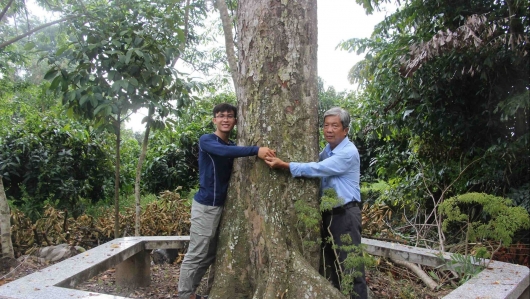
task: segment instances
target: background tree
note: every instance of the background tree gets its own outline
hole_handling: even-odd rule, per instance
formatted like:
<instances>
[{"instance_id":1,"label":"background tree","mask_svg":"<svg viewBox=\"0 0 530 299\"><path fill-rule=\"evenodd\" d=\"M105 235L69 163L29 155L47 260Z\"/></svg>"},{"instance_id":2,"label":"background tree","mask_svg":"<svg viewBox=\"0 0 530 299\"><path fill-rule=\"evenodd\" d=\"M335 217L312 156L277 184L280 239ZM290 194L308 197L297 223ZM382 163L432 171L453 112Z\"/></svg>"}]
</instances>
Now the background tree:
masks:
<instances>
[{"instance_id":1,"label":"background tree","mask_svg":"<svg viewBox=\"0 0 530 299\"><path fill-rule=\"evenodd\" d=\"M6 48L21 40L49 27L72 19L78 16L73 14L68 14L56 20L44 23L42 23L31 15L30 9L26 1L12 0L2 1L0 16L0 28L4 29L0 32L4 33L0 35L0 53L5 55ZM57 13L61 12L64 8L65 3L60 0L35 1L36 4L42 7L46 6L48 9ZM27 49L31 48L33 44L30 40L25 43ZM16 26L9 26L8 23L12 23Z\"/></svg>"},{"instance_id":2,"label":"background tree","mask_svg":"<svg viewBox=\"0 0 530 299\"><path fill-rule=\"evenodd\" d=\"M529 133L529 77L528 36L523 33L530 29L529 19L525 16L528 6L525 1L500 1L478 0L465 2L445 1L409 1L378 25L370 38L348 40L341 44L343 49L366 54L365 59L353 67L349 79L359 84L364 91L360 97L366 121L366 147L370 149L371 166L365 174L374 179L383 179L390 184L394 204L412 209L418 203L428 211L417 221L431 224L430 211L446 198L471 191L512 198L516 204L529 206L530 199L528 195ZM380 1L364 1L368 11L377 7ZM447 190L435 186L451 186ZM431 188L424 188L425 179ZM427 234L427 239L436 239Z\"/></svg>"},{"instance_id":3,"label":"background tree","mask_svg":"<svg viewBox=\"0 0 530 299\"><path fill-rule=\"evenodd\" d=\"M98 127L105 128L116 134L115 185L115 238L119 233L119 165L120 125L130 111L134 112L143 107L148 107L159 112L160 117L166 117L174 108L170 100L189 98L189 93L192 87L169 67L179 50L178 44L185 41L181 8L178 3L170 1L153 4L140 1L111 1L107 3L95 2L87 17L76 18L71 24L69 34L72 40L57 51L57 57L67 57L71 65L66 68L56 63L57 59L53 56L48 59L53 66L45 77L52 79L50 89L62 94L63 102L69 108L69 112L93 119ZM87 5L82 5L78 9L84 12Z\"/></svg>"},{"instance_id":4,"label":"background tree","mask_svg":"<svg viewBox=\"0 0 530 299\"><path fill-rule=\"evenodd\" d=\"M238 144L256 144L276 149L280 157L289 161L316 161L318 152L317 83L316 62L317 40L316 15L316 1L239 1L237 9L237 49L238 59L229 58L238 100ZM289 174L269 170L265 164L255 158L243 158L235 162L229 194L222 220L215 278L211 298L300 298L341 298L340 292L318 274L320 244L316 242L309 244L302 240L317 240L320 234L319 229L296 231L297 223L300 219L294 208L295 202L302 201L307 206L318 207L318 188L316 180L302 179L292 179ZM225 30L229 27L225 1L217 1ZM228 56L231 52L231 31L225 31Z\"/></svg>"}]
</instances>

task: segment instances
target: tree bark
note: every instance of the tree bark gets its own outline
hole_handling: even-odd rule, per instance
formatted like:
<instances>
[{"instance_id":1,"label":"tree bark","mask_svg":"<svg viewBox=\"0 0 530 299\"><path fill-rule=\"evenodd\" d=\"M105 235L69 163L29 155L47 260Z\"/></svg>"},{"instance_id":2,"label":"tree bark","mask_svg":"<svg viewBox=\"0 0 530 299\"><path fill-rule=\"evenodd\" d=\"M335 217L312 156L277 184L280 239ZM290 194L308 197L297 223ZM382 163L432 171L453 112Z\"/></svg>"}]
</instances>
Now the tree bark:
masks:
<instances>
[{"instance_id":1,"label":"tree bark","mask_svg":"<svg viewBox=\"0 0 530 299\"><path fill-rule=\"evenodd\" d=\"M294 202L301 201L313 208L318 209L318 180L297 178L293 179L288 171L270 170L265 163L255 157L236 159L229 193L221 223L216 272L210 298L345 298L318 273L320 250L320 229L299 229L300 219L295 211ZM286 161L317 161L318 155L317 55L317 0L284 1L274 0L240 0L237 14L238 50L239 72L235 83L238 102L238 144L267 146L277 150L277 155ZM314 241L309 246L303 241Z\"/></svg>"},{"instance_id":2,"label":"tree bark","mask_svg":"<svg viewBox=\"0 0 530 299\"><path fill-rule=\"evenodd\" d=\"M1 22L3 18L14 1L15 0L10 0L2 10L0 13L0 22Z\"/></svg>"},{"instance_id":3,"label":"tree bark","mask_svg":"<svg viewBox=\"0 0 530 299\"><path fill-rule=\"evenodd\" d=\"M225 47L230 71L234 84L237 91L238 73L237 62L237 58L235 52L235 45L233 40L232 27L232 22L230 17L228 11L227 5L225 0L216 0L215 4L220 13L223 29L225 40Z\"/></svg>"},{"instance_id":4,"label":"tree bark","mask_svg":"<svg viewBox=\"0 0 530 299\"><path fill-rule=\"evenodd\" d=\"M154 112L154 106L150 105L148 112L148 117L146 125L146 129L144 133L144 137L142 143L142 149L139 158L136 171L135 184L135 236L140 236L141 222L140 223L141 217L141 199L140 192L141 172L143 164L145 160L149 139L151 120L153 116Z\"/></svg>"},{"instance_id":5,"label":"tree bark","mask_svg":"<svg viewBox=\"0 0 530 299\"><path fill-rule=\"evenodd\" d=\"M11 230L10 219L10 211L5 192L3 184L2 176L0 176L0 233L1 239L2 257L7 257L14 258L14 251L11 238L11 233L10 228Z\"/></svg>"},{"instance_id":6,"label":"tree bark","mask_svg":"<svg viewBox=\"0 0 530 299\"><path fill-rule=\"evenodd\" d=\"M115 123L116 145L115 162L116 163L115 168L115 186L114 203L115 207L114 211L115 211L114 215L115 219L114 228L114 238L119 238L119 229L120 225L119 210L119 199L120 177L120 156L121 134L121 109L118 110L117 116L117 120Z\"/></svg>"}]
</instances>

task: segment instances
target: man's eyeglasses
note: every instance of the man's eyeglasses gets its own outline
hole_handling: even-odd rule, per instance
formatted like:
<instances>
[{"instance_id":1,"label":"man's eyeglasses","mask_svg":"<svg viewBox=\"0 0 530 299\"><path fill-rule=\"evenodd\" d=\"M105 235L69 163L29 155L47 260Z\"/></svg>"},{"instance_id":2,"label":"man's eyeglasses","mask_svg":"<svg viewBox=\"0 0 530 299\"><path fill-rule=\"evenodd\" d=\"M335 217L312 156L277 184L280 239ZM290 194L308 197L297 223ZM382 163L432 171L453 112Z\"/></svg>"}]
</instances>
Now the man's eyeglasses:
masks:
<instances>
[{"instance_id":1,"label":"man's eyeglasses","mask_svg":"<svg viewBox=\"0 0 530 299\"><path fill-rule=\"evenodd\" d=\"M221 115L217 115L216 118L219 119L225 119L230 120L235 118L234 115L230 114L226 115L220 114Z\"/></svg>"}]
</instances>

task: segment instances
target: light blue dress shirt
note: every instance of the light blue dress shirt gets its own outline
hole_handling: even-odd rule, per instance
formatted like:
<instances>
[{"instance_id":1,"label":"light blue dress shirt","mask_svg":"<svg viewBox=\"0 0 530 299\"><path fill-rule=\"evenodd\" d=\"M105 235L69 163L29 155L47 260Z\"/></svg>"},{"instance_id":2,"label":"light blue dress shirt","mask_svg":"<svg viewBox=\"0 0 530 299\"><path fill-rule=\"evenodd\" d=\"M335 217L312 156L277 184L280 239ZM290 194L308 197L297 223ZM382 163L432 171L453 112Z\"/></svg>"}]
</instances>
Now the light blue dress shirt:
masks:
<instances>
[{"instance_id":1,"label":"light blue dress shirt","mask_svg":"<svg viewBox=\"0 0 530 299\"><path fill-rule=\"evenodd\" d=\"M329 143L319 155L320 162L299 163L295 162L290 162L290 171L293 177L317 177L321 178L321 191L332 187L336 192L339 198L344 199L344 204L353 200L361 202L360 189L360 160L358 151L355 145L347 137L332 150L331 149Z\"/></svg>"}]
</instances>

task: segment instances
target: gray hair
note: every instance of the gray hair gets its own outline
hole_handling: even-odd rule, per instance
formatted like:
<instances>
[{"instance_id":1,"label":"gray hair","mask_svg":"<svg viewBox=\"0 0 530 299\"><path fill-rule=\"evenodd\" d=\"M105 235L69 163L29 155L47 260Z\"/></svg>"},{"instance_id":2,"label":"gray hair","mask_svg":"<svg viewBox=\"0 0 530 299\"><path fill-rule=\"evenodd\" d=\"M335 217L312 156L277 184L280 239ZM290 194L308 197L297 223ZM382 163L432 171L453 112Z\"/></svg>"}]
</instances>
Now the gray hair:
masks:
<instances>
[{"instance_id":1,"label":"gray hair","mask_svg":"<svg viewBox=\"0 0 530 299\"><path fill-rule=\"evenodd\" d=\"M333 107L325 112L323 116L324 121L327 116L339 116L340 118L341 123L344 129L349 128L350 124L350 116L348 112L348 111L339 107Z\"/></svg>"}]
</instances>

